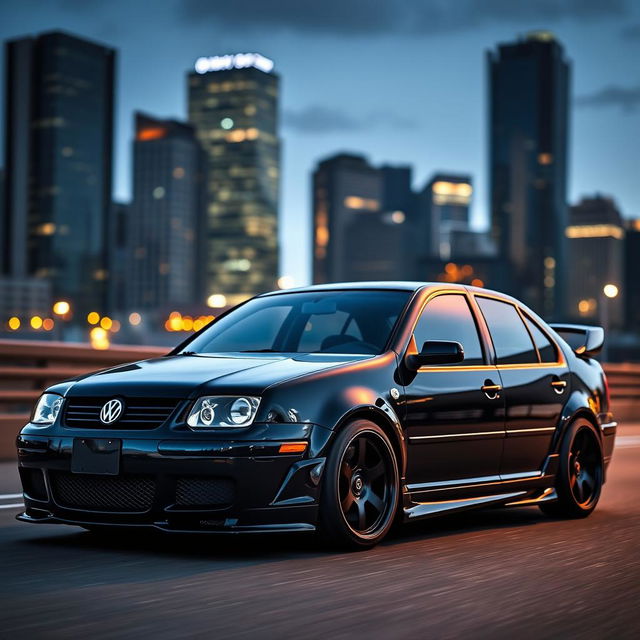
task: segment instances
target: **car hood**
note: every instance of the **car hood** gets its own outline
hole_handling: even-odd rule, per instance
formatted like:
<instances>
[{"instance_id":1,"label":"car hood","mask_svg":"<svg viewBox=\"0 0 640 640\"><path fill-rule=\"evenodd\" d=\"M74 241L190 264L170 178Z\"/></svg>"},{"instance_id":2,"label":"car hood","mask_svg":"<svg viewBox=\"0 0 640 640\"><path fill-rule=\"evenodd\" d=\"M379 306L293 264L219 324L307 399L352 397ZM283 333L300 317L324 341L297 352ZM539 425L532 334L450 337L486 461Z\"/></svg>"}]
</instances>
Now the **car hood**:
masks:
<instances>
[{"instance_id":1,"label":"car hood","mask_svg":"<svg viewBox=\"0 0 640 640\"><path fill-rule=\"evenodd\" d=\"M108 396L112 395L166 397L184 398L210 391L220 393L258 393L274 384L365 359L372 356L362 356L331 354L213 354L209 355L179 355L156 358L119 366L77 378L66 392L70 396Z\"/></svg>"}]
</instances>

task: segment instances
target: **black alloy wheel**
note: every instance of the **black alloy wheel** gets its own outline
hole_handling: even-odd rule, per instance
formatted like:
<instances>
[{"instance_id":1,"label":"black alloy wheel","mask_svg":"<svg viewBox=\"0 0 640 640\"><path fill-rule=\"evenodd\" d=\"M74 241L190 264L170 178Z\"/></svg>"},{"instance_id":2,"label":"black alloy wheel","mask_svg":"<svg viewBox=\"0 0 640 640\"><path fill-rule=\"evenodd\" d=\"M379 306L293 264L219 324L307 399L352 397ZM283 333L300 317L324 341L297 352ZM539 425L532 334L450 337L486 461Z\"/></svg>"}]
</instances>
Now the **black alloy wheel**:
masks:
<instances>
[{"instance_id":1,"label":"black alloy wheel","mask_svg":"<svg viewBox=\"0 0 640 640\"><path fill-rule=\"evenodd\" d=\"M569 427L561 448L560 461L556 483L557 501L552 503L543 503L539 506L543 512L553 516L575 518L586 517L593 511L600 497L604 476L603 462L601 444L594 426L585 419L578 419Z\"/></svg>"},{"instance_id":2,"label":"black alloy wheel","mask_svg":"<svg viewBox=\"0 0 640 640\"><path fill-rule=\"evenodd\" d=\"M387 435L378 425L365 420L358 420L346 426L338 435L327 462L324 478L320 512L320 532L333 543L354 548L369 548L380 542L392 526L399 499L399 476L395 453Z\"/></svg>"}]
</instances>

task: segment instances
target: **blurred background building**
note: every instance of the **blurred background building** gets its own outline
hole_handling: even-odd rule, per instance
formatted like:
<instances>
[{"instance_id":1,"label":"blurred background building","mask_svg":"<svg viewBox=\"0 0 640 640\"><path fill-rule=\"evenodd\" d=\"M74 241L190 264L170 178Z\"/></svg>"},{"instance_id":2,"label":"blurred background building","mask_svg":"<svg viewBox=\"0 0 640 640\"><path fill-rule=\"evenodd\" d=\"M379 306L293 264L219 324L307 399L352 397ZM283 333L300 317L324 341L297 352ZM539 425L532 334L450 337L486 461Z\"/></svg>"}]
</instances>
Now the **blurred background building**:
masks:
<instances>
[{"instance_id":1,"label":"blurred background building","mask_svg":"<svg viewBox=\"0 0 640 640\"><path fill-rule=\"evenodd\" d=\"M603 306L607 305L607 322L610 328L622 328L624 321L624 310L623 297L627 292L622 286L624 278L624 261L625 233L622 217L613 199L598 194L584 198L570 208L570 223L566 230L568 245L568 313L571 317L584 321L603 322ZM613 285L618 288L619 294L609 300L603 292L606 285Z\"/></svg>"},{"instance_id":2,"label":"blurred background building","mask_svg":"<svg viewBox=\"0 0 640 640\"><path fill-rule=\"evenodd\" d=\"M420 195L422 217L426 223L420 237L426 244L428 255L447 261L451 258L452 250L452 236L456 231L469 231L470 215L470 206L473 190L471 177L466 175L436 174L427 183Z\"/></svg>"},{"instance_id":3,"label":"blurred background building","mask_svg":"<svg viewBox=\"0 0 640 640\"><path fill-rule=\"evenodd\" d=\"M115 50L62 32L52 32L7 42L5 50L6 67L5 86L5 166L4 213L0 233L2 273L15 279L34 277L48 281L53 298L74 301L73 315L77 320L92 308L104 308L106 301L108 221L111 203L111 194Z\"/></svg>"},{"instance_id":4,"label":"blurred background building","mask_svg":"<svg viewBox=\"0 0 640 640\"><path fill-rule=\"evenodd\" d=\"M235 304L253 295L275 288L279 273L278 246L278 216L280 161L280 143L278 128L279 76L273 72L273 62L257 54L239 54L198 59L194 72L188 74L188 103L189 121L195 126L197 137L205 152L207 160L205 188L207 213L205 290L207 296L223 296L227 304Z\"/></svg>"},{"instance_id":5,"label":"blurred background building","mask_svg":"<svg viewBox=\"0 0 640 640\"><path fill-rule=\"evenodd\" d=\"M564 277L567 271L564 229L567 224L567 159L570 70L561 44L549 32L535 32L513 43L502 44L488 55L489 83L489 134L490 210L492 233L504 265L501 280L494 283L496 287L517 295L548 318L562 317L565 307Z\"/></svg>"},{"instance_id":6,"label":"blurred background building","mask_svg":"<svg viewBox=\"0 0 640 640\"><path fill-rule=\"evenodd\" d=\"M312 246L313 258L313 282L317 284L326 282L406 279L411 269L407 259L407 249L410 245L404 234L413 199L410 168L388 166L377 168L371 165L364 156L342 153L321 161L315 169L312 180L313 232Z\"/></svg>"},{"instance_id":7,"label":"blurred background building","mask_svg":"<svg viewBox=\"0 0 640 640\"><path fill-rule=\"evenodd\" d=\"M203 156L192 125L172 120L162 120L138 112L135 117L135 139L133 143L133 199L128 224L130 247L128 261L128 286L125 309L136 310L163 309L197 304L203 300L202 284L204 259L203 240L206 236L203 203Z\"/></svg>"}]
</instances>

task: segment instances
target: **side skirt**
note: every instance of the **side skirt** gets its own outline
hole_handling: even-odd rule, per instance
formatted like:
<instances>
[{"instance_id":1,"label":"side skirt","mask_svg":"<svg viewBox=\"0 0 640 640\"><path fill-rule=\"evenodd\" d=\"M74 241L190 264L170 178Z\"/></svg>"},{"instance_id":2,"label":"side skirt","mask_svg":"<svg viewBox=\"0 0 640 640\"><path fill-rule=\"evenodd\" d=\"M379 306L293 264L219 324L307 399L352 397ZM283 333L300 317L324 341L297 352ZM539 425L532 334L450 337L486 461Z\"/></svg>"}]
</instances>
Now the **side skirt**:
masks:
<instances>
[{"instance_id":1,"label":"side skirt","mask_svg":"<svg viewBox=\"0 0 640 640\"><path fill-rule=\"evenodd\" d=\"M411 521L448 512L451 513L477 507L503 503L526 496L526 491L515 492L455 500L432 502L423 502L404 509L405 521Z\"/></svg>"}]
</instances>

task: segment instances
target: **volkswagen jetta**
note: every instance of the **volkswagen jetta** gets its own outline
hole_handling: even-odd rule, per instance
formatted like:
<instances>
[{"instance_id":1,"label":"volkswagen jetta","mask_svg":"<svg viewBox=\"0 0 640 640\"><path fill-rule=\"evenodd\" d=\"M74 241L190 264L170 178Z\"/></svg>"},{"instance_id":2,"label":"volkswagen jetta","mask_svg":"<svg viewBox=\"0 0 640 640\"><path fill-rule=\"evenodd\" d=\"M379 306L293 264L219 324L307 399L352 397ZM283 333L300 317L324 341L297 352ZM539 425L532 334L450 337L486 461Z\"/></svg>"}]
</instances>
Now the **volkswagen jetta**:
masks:
<instances>
[{"instance_id":1,"label":"volkswagen jetta","mask_svg":"<svg viewBox=\"0 0 640 640\"><path fill-rule=\"evenodd\" d=\"M381 541L397 518L409 521L457 510L493 505L538 505L544 513L570 518L585 517L596 507L614 444L616 425L611 416L605 374L594 358L604 340L602 328L573 325L550 326L512 297L463 285L412 283L355 283L328 285L258 296L222 315L165 356L116 367L54 385L45 391L16 441L26 509L18 518L29 523L65 523L97 530L113 527L153 527L168 531L229 532L316 531L334 543L363 548Z\"/></svg>"}]
</instances>

